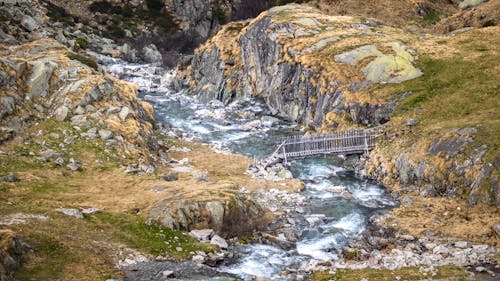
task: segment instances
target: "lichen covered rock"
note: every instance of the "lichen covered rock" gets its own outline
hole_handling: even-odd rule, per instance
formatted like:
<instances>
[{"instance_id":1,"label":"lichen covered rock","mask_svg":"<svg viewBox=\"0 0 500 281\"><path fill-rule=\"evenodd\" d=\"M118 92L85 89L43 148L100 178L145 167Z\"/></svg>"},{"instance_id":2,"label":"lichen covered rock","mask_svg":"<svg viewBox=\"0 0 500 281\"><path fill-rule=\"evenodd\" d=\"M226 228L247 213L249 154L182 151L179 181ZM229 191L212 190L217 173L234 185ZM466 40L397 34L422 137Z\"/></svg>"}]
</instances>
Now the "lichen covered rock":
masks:
<instances>
[{"instance_id":1,"label":"lichen covered rock","mask_svg":"<svg viewBox=\"0 0 500 281\"><path fill-rule=\"evenodd\" d=\"M345 124L352 122L368 125L377 125L387 121L393 110L390 100L380 100L365 94L365 90L378 83L397 83L418 77L423 73L412 64L417 54L403 42L398 30L387 27L369 27L354 17L336 16L328 16L313 8L294 4L272 8L250 22L237 22L226 25L218 34L197 50L190 66L184 73L184 83L194 92L206 100L217 99L227 103L237 98L247 96L259 96L264 98L272 113L294 121L320 128L336 128L340 123ZM338 118L326 118L334 115Z\"/></svg>"}]
</instances>

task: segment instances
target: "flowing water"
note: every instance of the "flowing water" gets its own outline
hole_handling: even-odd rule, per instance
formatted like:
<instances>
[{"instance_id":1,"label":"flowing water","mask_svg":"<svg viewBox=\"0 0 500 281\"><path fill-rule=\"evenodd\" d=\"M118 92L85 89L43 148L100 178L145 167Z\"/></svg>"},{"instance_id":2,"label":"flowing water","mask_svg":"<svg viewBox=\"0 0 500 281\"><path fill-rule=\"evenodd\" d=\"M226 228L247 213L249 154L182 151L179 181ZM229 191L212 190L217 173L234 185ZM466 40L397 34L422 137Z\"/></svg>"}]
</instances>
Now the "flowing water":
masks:
<instances>
[{"instance_id":1,"label":"flowing water","mask_svg":"<svg viewBox=\"0 0 500 281\"><path fill-rule=\"evenodd\" d=\"M290 210L290 219L295 222L295 228L299 230L299 236L295 249L285 250L270 245L258 244L234 247L237 257L233 263L223 266L219 270L237 275L246 280L251 280L255 276L267 277L273 280L287 280L291 278L281 273L289 268L306 270L319 262L338 259L336 252L363 231L371 214L394 206L394 202L387 197L383 187L357 179L352 173L340 167L331 159L319 157L290 162L290 169L294 177L304 181L305 189L300 194L305 200L301 207ZM253 128L245 125L268 114L264 104L255 100L240 100L227 106L215 101L203 104L192 97L171 91L166 87L173 75L153 67L118 64L107 67L111 72L123 79L137 83L141 91L140 97L154 105L157 120L166 126L171 134L188 139L198 140L220 148L226 148L234 152L258 158L262 158L274 152L276 138L292 134L295 125L282 120L272 126L265 124Z\"/></svg>"}]
</instances>

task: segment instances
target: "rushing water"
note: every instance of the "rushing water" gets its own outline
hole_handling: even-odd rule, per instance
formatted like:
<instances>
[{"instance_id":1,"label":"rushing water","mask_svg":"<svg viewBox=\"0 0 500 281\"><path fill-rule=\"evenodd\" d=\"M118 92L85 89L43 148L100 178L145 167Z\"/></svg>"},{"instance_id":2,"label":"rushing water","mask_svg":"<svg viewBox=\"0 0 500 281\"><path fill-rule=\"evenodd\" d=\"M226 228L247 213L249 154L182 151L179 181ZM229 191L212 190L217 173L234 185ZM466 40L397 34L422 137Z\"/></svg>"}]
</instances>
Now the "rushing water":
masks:
<instances>
[{"instance_id":1,"label":"rushing water","mask_svg":"<svg viewBox=\"0 0 500 281\"><path fill-rule=\"evenodd\" d=\"M295 209L290 212L290 218L296 220L300 233L295 249L285 250L269 245L258 244L235 247L236 258L234 263L220 267L221 271L236 274L249 281L255 276L267 277L273 280L288 280L287 276L281 273L288 268L305 270L319 261L334 260L338 258L336 252L365 229L368 217L376 211L383 210L395 204L386 195L382 187L357 179L352 173L340 167L331 159L320 157L294 161L289 165L294 177L304 181L305 189L300 193L305 199L303 210ZM141 97L154 105L157 120L169 128L173 135L197 140L253 157L262 158L270 154L275 149L275 138L291 134L294 124L282 121L272 126L266 125L243 129L248 123L269 114L261 102L253 100L241 100L226 106L216 101L203 105L194 98L170 91L167 87L160 86L168 84L173 74L165 73L160 69L143 66L133 66L120 64L107 67L111 72L123 79L137 83L141 91Z\"/></svg>"}]
</instances>

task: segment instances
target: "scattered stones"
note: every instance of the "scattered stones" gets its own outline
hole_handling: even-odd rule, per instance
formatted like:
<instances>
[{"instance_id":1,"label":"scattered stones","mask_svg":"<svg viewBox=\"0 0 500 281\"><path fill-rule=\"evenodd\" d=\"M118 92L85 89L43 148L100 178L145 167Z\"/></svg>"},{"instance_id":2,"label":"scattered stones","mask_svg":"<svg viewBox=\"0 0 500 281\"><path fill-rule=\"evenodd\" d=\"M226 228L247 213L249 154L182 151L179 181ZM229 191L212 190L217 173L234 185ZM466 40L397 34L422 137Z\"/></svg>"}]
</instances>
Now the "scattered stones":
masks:
<instances>
[{"instance_id":1,"label":"scattered stones","mask_svg":"<svg viewBox=\"0 0 500 281\"><path fill-rule=\"evenodd\" d=\"M6 215L1 217L0 220L0 225L11 225L24 224L28 223L29 220L38 220L45 221L49 220L49 217L43 215L31 214L20 213L16 213L14 214Z\"/></svg>"},{"instance_id":2,"label":"scattered stones","mask_svg":"<svg viewBox=\"0 0 500 281\"><path fill-rule=\"evenodd\" d=\"M311 214L313 215L309 215L305 216L305 219L311 227L319 226L320 225L324 224L324 219L325 221L326 217L324 214Z\"/></svg>"},{"instance_id":3,"label":"scattered stones","mask_svg":"<svg viewBox=\"0 0 500 281\"><path fill-rule=\"evenodd\" d=\"M70 208L59 208L55 210L58 212L60 212L66 215L74 217L78 219L83 219L84 217L82 213L78 209Z\"/></svg>"}]
</instances>

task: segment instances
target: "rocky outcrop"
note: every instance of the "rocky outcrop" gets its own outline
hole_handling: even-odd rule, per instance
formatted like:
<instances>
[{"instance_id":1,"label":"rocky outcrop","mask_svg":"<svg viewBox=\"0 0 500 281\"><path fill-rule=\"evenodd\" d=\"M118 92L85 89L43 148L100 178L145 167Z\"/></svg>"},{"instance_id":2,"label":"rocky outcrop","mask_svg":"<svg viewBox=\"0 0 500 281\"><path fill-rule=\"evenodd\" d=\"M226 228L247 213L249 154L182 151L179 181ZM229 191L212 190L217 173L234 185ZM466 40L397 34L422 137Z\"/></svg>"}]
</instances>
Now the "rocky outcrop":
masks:
<instances>
[{"instance_id":1,"label":"rocky outcrop","mask_svg":"<svg viewBox=\"0 0 500 281\"><path fill-rule=\"evenodd\" d=\"M213 229L230 237L241 235L250 234L256 230L265 230L271 221L265 215L266 211L258 204L245 194L234 194L230 198L211 201L198 201L189 202L184 200L179 202L171 199L166 199L155 204L149 213L149 223L158 224L168 228L181 230L204 229L208 228Z\"/></svg>"},{"instance_id":2,"label":"rocky outcrop","mask_svg":"<svg viewBox=\"0 0 500 281\"><path fill-rule=\"evenodd\" d=\"M29 245L24 242L17 236L15 232L7 229L2 229L0 232L0 280L4 281L15 280L13 276L14 272L19 269L22 263L27 256L27 254L30 249Z\"/></svg>"},{"instance_id":3,"label":"rocky outcrop","mask_svg":"<svg viewBox=\"0 0 500 281\"><path fill-rule=\"evenodd\" d=\"M441 20L435 25L434 30L439 33L446 33L461 29L463 28L478 27L497 26L499 24L500 14L500 3L497 1L486 1L488 2L477 0L468 0L460 2L460 6L463 10Z\"/></svg>"},{"instance_id":4,"label":"rocky outcrop","mask_svg":"<svg viewBox=\"0 0 500 281\"><path fill-rule=\"evenodd\" d=\"M227 103L239 97L258 96L263 98L273 114L314 127L335 128L341 123L354 123L368 125L376 125L386 122L394 109L392 101L383 101L372 98L365 94L371 86L378 83L396 83L417 77L422 73L412 65L416 54L411 49L400 41L396 30L387 27L366 25L352 17L327 16L312 8L298 5L288 5L270 9L251 22L239 22L228 24L202 47L197 50L190 66L185 72L184 83L190 90L206 100L217 99Z\"/></svg>"},{"instance_id":5,"label":"rocky outcrop","mask_svg":"<svg viewBox=\"0 0 500 281\"><path fill-rule=\"evenodd\" d=\"M149 150L158 148L153 133L154 120L152 108L149 104L136 99L137 86L119 80L95 70L92 66L90 58L71 52L56 41L43 39L1 50L0 69L4 82L0 87L0 102L2 109L0 120L0 126L10 133L2 135L2 142L17 136L22 136L32 123L52 118L58 122L67 123L72 129L65 132L67 138L66 145L78 139L96 139L100 137L109 147L114 147L130 155L145 155L155 155Z\"/></svg>"}]
</instances>

